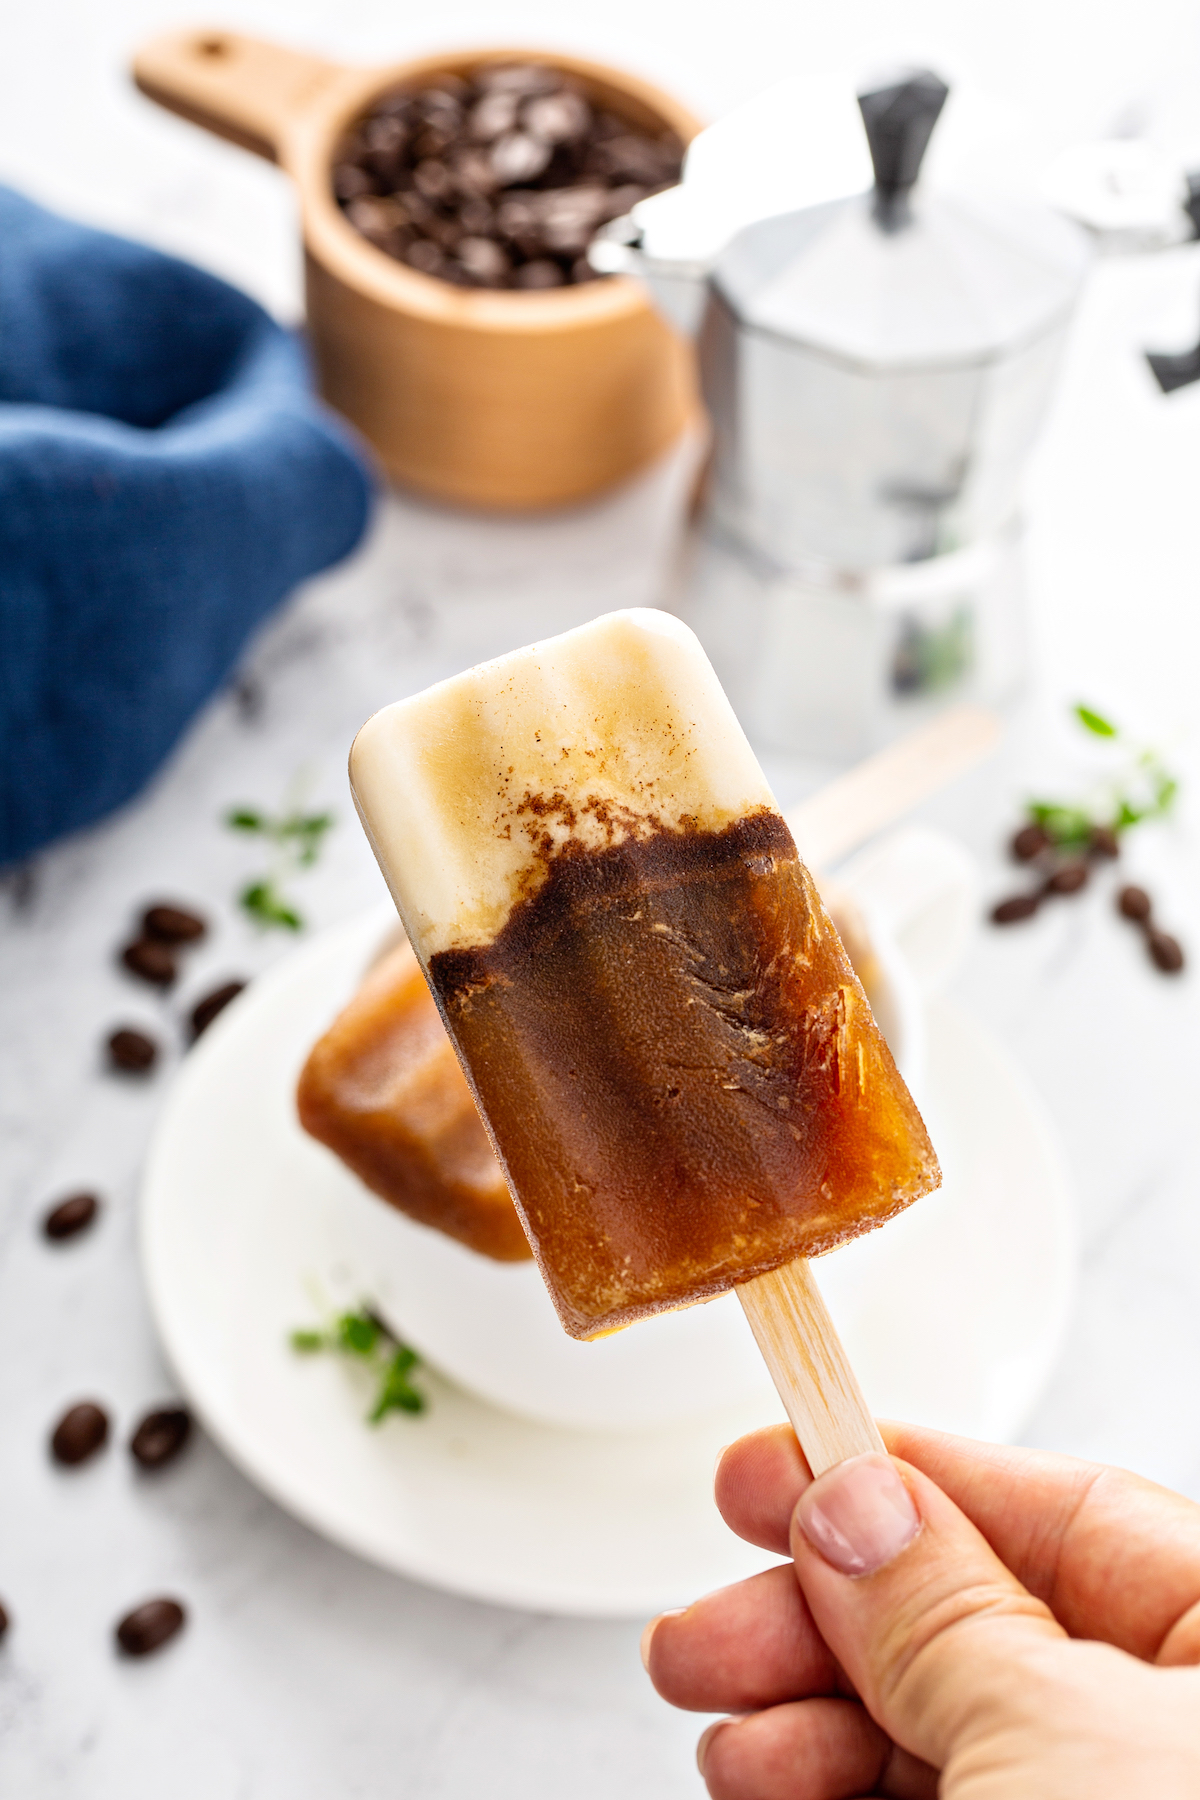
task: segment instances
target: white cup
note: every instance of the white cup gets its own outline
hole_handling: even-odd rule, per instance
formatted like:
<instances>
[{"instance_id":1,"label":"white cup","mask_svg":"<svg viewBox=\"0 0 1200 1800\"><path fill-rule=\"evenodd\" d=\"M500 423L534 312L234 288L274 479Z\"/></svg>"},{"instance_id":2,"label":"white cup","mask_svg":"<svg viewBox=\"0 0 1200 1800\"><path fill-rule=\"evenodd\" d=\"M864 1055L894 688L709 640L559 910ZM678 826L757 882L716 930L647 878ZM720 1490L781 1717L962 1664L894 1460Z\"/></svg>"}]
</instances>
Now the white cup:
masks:
<instances>
[{"instance_id":1,"label":"white cup","mask_svg":"<svg viewBox=\"0 0 1200 1800\"><path fill-rule=\"evenodd\" d=\"M639 1322L629 1330L586 1344L563 1332L535 1265L497 1263L377 1202L352 1207L354 1246L347 1245L357 1278L388 1322L429 1361L455 1381L504 1409L558 1426L597 1430L651 1429L725 1407L773 1398L773 1389L734 1294ZM870 997L902 1071L920 1100L923 1051L922 996L946 976L964 946L971 918L977 911L978 878L969 857L952 840L925 827L906 827L871 846L838 872L838 880L862 908L874 954Z\"/></svg>"}]
</instances>

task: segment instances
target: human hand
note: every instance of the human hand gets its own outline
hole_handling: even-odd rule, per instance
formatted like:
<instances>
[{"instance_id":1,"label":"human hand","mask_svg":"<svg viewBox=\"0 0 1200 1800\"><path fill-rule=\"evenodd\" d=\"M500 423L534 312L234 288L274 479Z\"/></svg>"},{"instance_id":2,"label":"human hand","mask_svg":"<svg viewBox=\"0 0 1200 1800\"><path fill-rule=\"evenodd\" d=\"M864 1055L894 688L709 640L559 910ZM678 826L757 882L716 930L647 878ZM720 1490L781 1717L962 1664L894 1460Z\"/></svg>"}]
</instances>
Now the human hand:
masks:
<instances>
[{"instance_id":1,"label":"human hand","mask_svg":"<svg viewBox=\"0 0 1200 1800\"><path fill-rule=\"evenodd\" d=\"M739 1715L706 1731L697 1754L713 1800L933 1800L1198 1800L1200 1789L1200 1506L1125 1472L1036 1452L984 1445L895 1424L882 1429L895 1460L877 1454L842 1463L813 1482L790 1428L781 1426L746 1437L724 1453L716 1475L716 1500L729 1526L752 1543L795 1559L652 1622L642 1642L646 1666L659 1693L678 1707Z\"/></svg>"}]
</instances>

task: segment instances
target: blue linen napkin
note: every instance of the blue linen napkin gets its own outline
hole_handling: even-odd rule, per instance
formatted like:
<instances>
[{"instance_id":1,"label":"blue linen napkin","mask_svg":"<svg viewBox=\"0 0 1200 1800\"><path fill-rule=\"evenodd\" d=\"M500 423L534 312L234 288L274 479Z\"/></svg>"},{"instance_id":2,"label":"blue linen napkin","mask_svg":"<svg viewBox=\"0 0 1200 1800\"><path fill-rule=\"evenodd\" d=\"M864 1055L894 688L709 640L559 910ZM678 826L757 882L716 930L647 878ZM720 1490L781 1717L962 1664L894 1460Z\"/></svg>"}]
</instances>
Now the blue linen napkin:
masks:
<instances>
[{"instance_id":1,"label":"blue linen napkin","mask_svg":"<svg viewBox=\"0 0 1200 1800\"><path fill-rule=\"evenodd\" d=\"M346 556L362 536L370 509L371 475L352 434L313 397L303 346L244 294L174 257L57 217L0 186L0 866L13 862L63 833L87 824L131 798L157 768L201 705L228 676L249 634L298 582Z\"/></svg>"}]
</instances>

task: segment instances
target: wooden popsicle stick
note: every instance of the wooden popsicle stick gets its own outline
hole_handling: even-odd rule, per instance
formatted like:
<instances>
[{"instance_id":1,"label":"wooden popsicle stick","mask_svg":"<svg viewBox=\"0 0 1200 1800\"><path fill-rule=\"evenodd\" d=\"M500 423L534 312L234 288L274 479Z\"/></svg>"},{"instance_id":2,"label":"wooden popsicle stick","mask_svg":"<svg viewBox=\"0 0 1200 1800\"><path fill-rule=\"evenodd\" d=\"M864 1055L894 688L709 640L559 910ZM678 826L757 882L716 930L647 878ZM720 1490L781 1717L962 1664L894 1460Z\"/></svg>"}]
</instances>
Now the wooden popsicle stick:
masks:
<instances>
[{"instance_id":1,"label":"wooden popsicle stick","mask_svg":"<svg viewBox=\"0 0 1200 1800\"><path fill-rule=\"evenodd\" d=\"M737 1285L736 1290L756 1341L814 1476L852 1456L886 1449L806 1259L801 1259Z\"/></svg>"},{"instance_id":2,"label":"wooden popsicle stick","mask_svg":"<svg viewBox=\"0 0 1200 1800\"><path fill-rule=\"evenodd\" d=\"M855 1375L806 1258L798 1256L796 1261L738 1284L738 1298L788 1416L814 1475L867 1451L885 1451L885 1445Z\"/></svg>"},{"instance_id":3,"label":"wooden popsicle stick","mask_svg":"<svg viewBox=\"0 0 1200 1800\"><path fill-rule=\"evenodd\" d=\"M856 766L789 811L785 817L805 862L814 867L827 867L981 759L993 745L1000 731L998 715L981 707L962 705L952 709Z\"/></svg>"},{"instance_id":4,"label":"wooden popsicle stick","mask_svg":"<svg viewBox=\"0 0 1200 1800\"><path fill-rule=\"evenodd\" d=\"M851 1456L886 1449L806 1259L802 1259L738 1285L736 1290L753 1333L814 1476ZM786 814L804 860L817 867L833 863L983 757L999 736L1000 720L987 709L965 705L954 708L853 768Z\"/></svg>"}]
</instances>

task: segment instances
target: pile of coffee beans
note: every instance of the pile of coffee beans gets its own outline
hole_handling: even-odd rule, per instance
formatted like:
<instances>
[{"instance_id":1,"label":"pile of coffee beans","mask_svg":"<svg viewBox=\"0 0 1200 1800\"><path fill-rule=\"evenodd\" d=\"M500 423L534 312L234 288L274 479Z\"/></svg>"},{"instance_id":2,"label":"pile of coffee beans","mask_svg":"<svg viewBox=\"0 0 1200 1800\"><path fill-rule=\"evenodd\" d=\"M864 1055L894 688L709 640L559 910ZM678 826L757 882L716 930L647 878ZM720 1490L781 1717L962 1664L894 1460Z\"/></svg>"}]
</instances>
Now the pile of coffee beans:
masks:
<instances>
[{"instance_id":1,"label":"pile of coffee beans","mask_svg":"<svg viewBox=\"0 0 1200 1800\"><path fill-rule=\"evenodd\" d=\"M119 951L119 962L128 973L164 991L175 983L179 951L204 939L208 924L198 913L177 904L159 901L142 908L138 931ZM97 1400L79 1400L65 1410L50 1431L48 1447L51 1459L62 1468L76 1468L100 1455L110 1440L110 1416ZM191 1436L192 1416L184 1406L173 1404L154 1408L139 1419L127 1443L130 1455L142 1471L157 1471L182 1453ZM115 1643L125 1656L142 1657L158 1650L176 1636L186 1621L186 1611L177 1599L162 1595L140 1603L114 1626ZM73 1240L93 1227L103 1208L95 1192L79 1190L56 1201L40 1216L40 1234L51 1245ZM132 1027L119 1027L106 1040L110 1066L125 1073L146 1075L156 1064L159 1048L151 1037ZM234 980L211 992L192 1007L189 1019L193 1041L246 984ZM0 1638L9 1630L9 1616L0 1604Z\"/></svg>"},{"instance_id":2,"label":"pile of coffee beans","mask_svg":"<svg viewBox=\"0 0 1200 1800\"><path fill-rule=\"evenodd\" d=\"M129 974L164 992L172 987L178 977L180 952L206 938L208 927L203 916L177 903L158 901L143 908L137 932L118 952L118 961ZM149 1075L157 1062L159 1046L144 1030L124 1025L107 1036L106 1049L109 1068L124 1074L140 1076ZM241 980L227 982L201 998L192 1008L189 1015L190 1041L195 1041L246 984Z\"/></svg>"},{"instance_id":3,"label":"pile of coffee beans","mask_svg":"<svg viewBox=\"0 0 1200 1800\"><path fill-rule=\"evenodd\" d=\"M1114 861L1120 854L1120 838L1112 826L1093 824L1086 843L1064 847L1041 825L1033 821L1020 827L1011 837L1008 848L1013 860L1038 871L1038 885L1003 899L991 908L990 918L994 925L1006 926L1032 918L1047 900L1079 894L1089 885L1095 864ZM1161 973L1178 974L1185 965L1184 951L1176 938L1153 924L1151 899L1143 888L1127 885L1120 888L1115 898L1118 914L1143 929L1150 960Z\"/></svg>"},{"instance_id":4,"label":"pile of coffee beans","mask_svg":"<svg viewBox=\"0 0 1200 1800\"><path fill-rule=\"evenodd\" d=\"M421 273L467 288L545 290L596 279L586 259L587 246L602 225L627 213L641 198L679 181L684 146L670 130L651 135L610 112L595 108L573 80L549 66L488 64L466 79L449 74L432 77L420 88L397 91L380 98L339 147L333 169L333 191L348 221L377 248Z\"/></svg>"}]
</instances>

